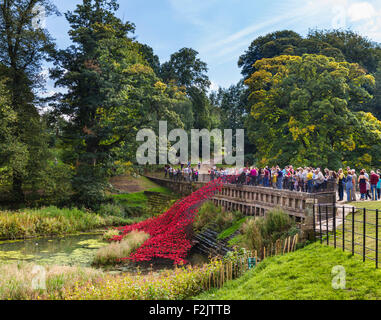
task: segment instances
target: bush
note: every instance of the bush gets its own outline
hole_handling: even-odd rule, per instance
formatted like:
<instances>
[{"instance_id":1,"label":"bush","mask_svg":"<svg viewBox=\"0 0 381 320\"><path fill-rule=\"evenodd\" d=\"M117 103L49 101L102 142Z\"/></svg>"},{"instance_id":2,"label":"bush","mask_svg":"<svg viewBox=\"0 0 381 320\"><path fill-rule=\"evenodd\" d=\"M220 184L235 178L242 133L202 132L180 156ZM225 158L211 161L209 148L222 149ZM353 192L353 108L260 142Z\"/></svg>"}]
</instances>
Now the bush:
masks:
<instances>
[{"instance_id":1,"label":"bush","mask_svg":"<svg viewBox=\"0 0 381 320\"><path fill-rule=\"evenodd\" d=\"M113 216L125 218L127 215L122 205L111 203L101 204L98 212L99 214L103 216Z\"/></svg>"},{"instance_id":2,"label":"bush","mask_svg":"<svg viewBox=\"0 0 381 320\"><path fill-rule=\"evenodd\" d=\"M121 233L118 230L114 229L110 229L108 230L103 234L102 239L105 240L109 240L115 236L117 236Z\"/></svg>"},{"instance_id":3,"label":"bush","mask_svg":"<svg viewBox=\"0 0 381 320\"><path fill-rule=\"evenodd\" d=\"M243 241L243 245L252 250L259 250L263 247L275 242L279 239L283 239L289 236L295 235L298 231L293 221L286 212L280 209L275 209L268 212L265 217L258 217L254 219L250 219L242 225Z\"/></svg>"},{"instance_id":4,"label":"bush","mask_svg":"<svg viewBox=\"0 0 381 320\"><path fill-rule=\"evenodd\" d=\"M218 216L222 213L222 209L221 207L217 207L210 201L206 201L201 207L198 213L195 218L193 226L194 226L195 231L200 231L208 226L216 220Z\"/></svg>"},{"instance_id":5,"label":"bush","mask_svg":"<svg viewBox=\"0 0 381 320\"><path fill-rule=\"evenodd\" d=\"M148 233L133 231L124 237L122 241L118 242L114 242L105 247L100 248L95 255L93 263L96 265L110 265L118 263L120 259L129 257L129 255L138 249L149 237Z\"/></svg>"},{"instance_id":6,"label":"bush","mask_svg":"<svg viewBox=\"0 0 381 320\"><path fill-rule=\"evenodd\" d=\"M103 217L90 211L75 209L62 209L53 206L39 209L26 209L18 211L0 211L0 239L12 239L33 237L37 236L58 235L79 232L90 231L99 228L110 226L115 226L125 224L126 220L119 217L109 216Z\"/></svg>"}]
</instances>

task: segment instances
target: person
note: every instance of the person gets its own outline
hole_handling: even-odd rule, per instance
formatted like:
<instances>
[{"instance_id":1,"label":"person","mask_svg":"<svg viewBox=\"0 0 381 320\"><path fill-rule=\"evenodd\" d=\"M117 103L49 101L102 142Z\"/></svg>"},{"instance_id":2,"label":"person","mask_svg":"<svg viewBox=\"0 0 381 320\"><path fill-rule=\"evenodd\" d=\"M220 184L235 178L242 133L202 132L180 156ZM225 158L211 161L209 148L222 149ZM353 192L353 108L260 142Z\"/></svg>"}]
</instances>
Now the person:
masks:
<instances>
[{"instance_id":1,"label":"person","mask_svg":"<svg viewBox=\"0 0 381 320\"><path fill-rule=\"evenodd\" d=\"M351 170L348 170L348 173L346 179L346 186L347 198L347 202L350 202L352 198L353 186L353 178Z\"/></svg>"},{"instance_id":2,"label":"person","mask_svg":"<svg viewBox=\"0 0 381 320\"><path fill-rule=\"evenodd\" d=\"M350 200L355 201L357 201L357 195L356 197L357 189L357 184L358 178L357 180L356 170L353 169L352 171L353 181L353 186L352 199Z\"/></svg>"},{"instance_id":3,"label":"person","mask_svg":"<svg viewBox=\"0 0 381 320\"><path fill-rule=\"evenodd\" d=\"M264 183L264 187L269 187L270 177L270 172L267 166L266 166L264 170L264 177L263 179Z\"/></svg>"},{"instance_id":4,"label":"person","mask_svg":"<svg viewBox=\"0 0 381 320\"><path fill-rule=\"evenodd\" d=\"M339 201L343 201L344 199L344 189L345 177L343 171L344 170L340 168L338 172L338 187L339 197Z\"/></svg>"},{"instance_id":5,"label":"person","mask_svg":"<svg viewBox=\"0 0 381 320\"><path fill-rule=\"evenodd\" d=\"M278 190L279 189L283 189L283 185L284 173L282 169L281 171L278 167L277 172L277 179L276 181Z\"/></svg>"},{"instance_id":6,"label":"person","mask_svg":"<svg viewBox=\"0 0 381 320\"><path fill-rule=\"evenodd\" d=\"M377 201L377 185L379 180L379 176L373 171L371 171L370 179L371 191L372 199L373 201Z\"/></svg>"},{"instance_id":7,"label":"person","mask_svg":"<svg viewBox=\"0 0 381 320\"><path fill-rule=\"evenodd\" d=\"M325 178L320 169L319 167L316 171L315 183L316 181L315 188L316 192L320 191L325 181Z\"/></svg>"},{"instance_id":8,"label":"person","mask_svg":"<svg viewBox=\"0 0 381 320\"><path fill-rule=\"evenodd\" d=\"M377 191L377 195L379 200L381 199L381 173L379 169L377 172L377 173L379 176L379 180L376 187Z\"/></svg>"},{"instance_id":9,"label":"person","mask_svg":"<svg viewBox=\"0 0 381 320\"><path fill-rule=\"evenodd\" d=\"M373 199L372 198L370 194L370 190L371 188L369 180L369 175L368 177L368 181L367 179L366 186L367 190L366 197L367 201L369 199Z\"/></svg>"},{"instance_id":10,"label":"person","mask_svg":"<svg viewBox=\"0 0 381 320\"><path fill-rule=\"evenodd\" d=\"M361 200L364 201L366 197L367 191L367 180L368 180L365 174L364 170L362 170L358 178L360 192L361 196Z\"/></svg>"},{"instance_id":11,"label":"person","mask_svg":"<svg viewBox=\"0 0 381 320\"><path fill-rule=\"evenodd\" d=\"M201 162L199 160L198 165L198 170L202 169L201 168Z\"/></svg>"},{"instance_id":12,"label":"person","mask_svg":"<svg viewBox=\"0 0 381 320\"><path fill-rule=\"evenodd\" d=\"M307 175L307 192L310 193L312 192L313 186L313 173L310 167L307 171L308 172Z\"/></svg>"},{"instance_id":13,"label":"person","mask_svg":"<svg viewBox=\"0 0 381 320\"><path fill-rule=\"evenodd\" d=\"M250 184L253 186L257 185L257 177L258 173L255 167L252 167L251 171L250 172Z\"/></svg>"}]
</instances>

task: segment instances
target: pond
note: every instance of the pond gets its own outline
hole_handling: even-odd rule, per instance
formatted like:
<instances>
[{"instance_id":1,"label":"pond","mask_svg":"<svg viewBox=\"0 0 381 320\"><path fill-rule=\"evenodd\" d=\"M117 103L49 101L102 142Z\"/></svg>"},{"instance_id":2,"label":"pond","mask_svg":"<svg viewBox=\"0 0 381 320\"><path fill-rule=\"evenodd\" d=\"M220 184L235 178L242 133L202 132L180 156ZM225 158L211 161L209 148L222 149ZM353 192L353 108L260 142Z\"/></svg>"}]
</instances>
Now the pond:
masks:
<instances>
[{"instance_id":1,"label":"pond","mask_svg":"<svg viewBox=\"0 0 381 320\"><path fill-rule=\"evenodd\" d=\"M90 266L97 249L108 244L102 240L102 234L97 233L95 234L84 234L68 236L9 241L0 241L0 263L12 263L20 261L32 262L41 265L57 265L80 266Z\"/></svg>"},{"instance_id":2,"label":"pond","mask_svg":"<svg viewBox=\"0 0 381 320\"><path fill-rule=\"evenodd\" d=\"M22 261L34 263L40 265L57 265L90 267L97 249L107 245L109 243L102 240L102 234L97 233L91 234L83 234L77 235L42 238L24 240L4 241L0 241L0 263L14 263L18 261ZM206 257L191 250L190 254L187 258L191 265L201 265L209 261ZM123 267L114 269L126 272L134 272L137 265L128 265ZM156 269L165 269L166 267L157 264ZM170 263L170 269L174 266Z\"/></svg>"}]
</instances>

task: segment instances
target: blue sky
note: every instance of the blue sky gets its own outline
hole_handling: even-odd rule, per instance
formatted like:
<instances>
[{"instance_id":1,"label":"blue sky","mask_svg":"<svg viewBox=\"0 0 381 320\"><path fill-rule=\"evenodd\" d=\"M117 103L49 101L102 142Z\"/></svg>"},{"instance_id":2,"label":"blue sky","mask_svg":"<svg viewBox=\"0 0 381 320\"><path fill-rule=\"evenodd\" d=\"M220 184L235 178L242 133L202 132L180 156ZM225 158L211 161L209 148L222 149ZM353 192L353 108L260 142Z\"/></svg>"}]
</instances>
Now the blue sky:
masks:
<instances>
[{"instance_id":1,"label":"blue sky","mask_svg":"<svg viewBox=\"0 0 381 320\"><path fill-rule=\"evenodd\" d=\"M133 22L137 26L135 35L140 42L150 45L159 57L161 62L168 60L171 54L184 47L192 47L200 53L200 58L208 64L209 70L209 76L212 82L212 90L219 86L227 87L241 79L240 70L237 65L238 58L256 37L278 30L290 29L304 35L312 28L326 29L339 28L348 28L358 32L374 41L381 42L381 0L358 1L352 0L281 0L262 1L254 0L119 0L120 8L117 14L120 18ZM56 40L59 47L64 48L71 44L67 32L70 28L63 15L59 17L49 17L46 22L46 26ZM61 13L74 9L81 0L53 0ZM48 94L54 91L50 81L47 86Z\"/></svg>"}]
</instances>

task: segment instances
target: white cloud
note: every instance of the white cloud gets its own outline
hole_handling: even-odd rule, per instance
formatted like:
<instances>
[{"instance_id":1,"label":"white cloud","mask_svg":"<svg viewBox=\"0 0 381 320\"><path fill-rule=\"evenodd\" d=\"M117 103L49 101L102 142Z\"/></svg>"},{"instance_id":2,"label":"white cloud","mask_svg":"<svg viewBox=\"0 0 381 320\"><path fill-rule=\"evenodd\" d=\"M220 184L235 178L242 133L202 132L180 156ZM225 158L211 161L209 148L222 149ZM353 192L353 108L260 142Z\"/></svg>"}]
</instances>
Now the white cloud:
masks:
<instances>
[{"instance_id":1,"label":"white cloud","mask_svg":"<svg viewBox=\"0 0 381 320\"><path fill-rule=\"evenodd\" d=\"M367 2L357 2L359 3L354 3L350 5L347 11L348 19L349 17L350 21L354 22L366 19L370 19L376 16L377 14L376 10L375 9L371 3Z\"/></svg>"}]
</instances>

